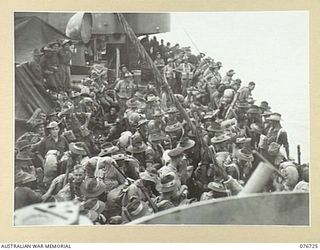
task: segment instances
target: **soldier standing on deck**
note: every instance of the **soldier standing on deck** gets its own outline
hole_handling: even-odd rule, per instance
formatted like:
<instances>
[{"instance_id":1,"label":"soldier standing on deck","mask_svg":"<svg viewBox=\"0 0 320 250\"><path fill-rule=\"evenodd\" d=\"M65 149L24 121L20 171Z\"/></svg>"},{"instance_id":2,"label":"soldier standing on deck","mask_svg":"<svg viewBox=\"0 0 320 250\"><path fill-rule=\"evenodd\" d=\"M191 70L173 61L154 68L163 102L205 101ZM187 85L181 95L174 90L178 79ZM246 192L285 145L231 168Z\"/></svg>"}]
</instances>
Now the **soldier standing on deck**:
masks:
<instances>
[{"instance_id":1,"label":"soldier standing on deck","mask_svg":"<svg viewBox=\"0 0 320 250\"><path fill-rule=\"evenodd\" d=\"M66 90L66 91L70 89L71 85L71 75L70 66L72 53L70 49L71 44L72 46L72 41L71 41L67 39L62 42L62 47L58 52L58 57L60 65L61 81L61 83L62 89Z\"/></svg>"},{"instance_id":2,"label":"soldier standing on deck","mask_svg":"<svg viewBox=\"0 0 320 250\"><path fill-rule=\"evenodd\" d=\"M289 148L288 138L287 133L282 127L280 122L281 120L281 114L277 113L273 113L267 120L271 122L271 126L267 132L266 138L267 140L267 144L269 145L273 142L275 142L279 144L281 146L283 145L285 149L287 155L287 159L290 159Z\"/></svg>"}]
</instances>

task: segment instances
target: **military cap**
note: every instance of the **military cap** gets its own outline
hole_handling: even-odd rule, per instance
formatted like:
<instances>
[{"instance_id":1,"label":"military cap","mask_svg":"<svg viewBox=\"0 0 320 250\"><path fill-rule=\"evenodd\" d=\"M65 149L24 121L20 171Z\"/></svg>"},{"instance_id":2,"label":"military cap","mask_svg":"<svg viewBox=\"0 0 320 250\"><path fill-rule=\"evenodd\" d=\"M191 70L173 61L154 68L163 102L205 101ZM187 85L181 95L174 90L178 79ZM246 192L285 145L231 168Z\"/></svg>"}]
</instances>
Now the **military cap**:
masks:
<instances>
[{"instance_id":1,"label":"military cap","mask_svg":"<svg viewBox=\"0 0 320 250\"><path fill-rule=\"evenodd\" d=\"M175 148L168 152L168 156L171 157L177 157L183 154L184 150L183 148L179 147L177 148Z\"/></svg>"},{"instance_id":2,"label":"military cap","mask_svg":"<svg viewBox=\"0 0 320 250\"><path fill-rule=\"evenodd\" d=\"M165 132L170 133L172 133L178 131L183 128L181 123L179 122L174 123L176 124L167 125L165 128Z\"/></svg>"}]
</instances>

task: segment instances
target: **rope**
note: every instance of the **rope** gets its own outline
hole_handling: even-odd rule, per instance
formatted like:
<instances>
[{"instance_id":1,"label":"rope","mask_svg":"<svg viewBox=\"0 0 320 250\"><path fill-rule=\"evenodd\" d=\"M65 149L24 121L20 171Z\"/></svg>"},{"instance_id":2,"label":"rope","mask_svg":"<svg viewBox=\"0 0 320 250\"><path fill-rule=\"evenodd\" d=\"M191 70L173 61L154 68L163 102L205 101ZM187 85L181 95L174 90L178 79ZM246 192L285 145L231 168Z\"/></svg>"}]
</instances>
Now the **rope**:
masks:
<instances>
[{"instance_id":1,"label":"rope","mask_svg":"<svg viewBox=\"0 0 320 250\"><path fill-rule=\"evenodd\" d=\"M195 48L198 52L199 54L201 53L199 49L198 48L198 47L195 42L194 42L192 38L185 28L182 24L179 18L177 18L178 22L180 26L188 37Z\"/></svg>"},{"instance_id":2,"label":"rope","mask_svg":"<svg viewBox=\"0 0 320 250\"><path fill-rule=\"evenodd\" d=\"M197 46L189 34L183 26L182 28L190 40L194 47L195 47L199 54L201 53Z\"/></svg>"}]
</instances>

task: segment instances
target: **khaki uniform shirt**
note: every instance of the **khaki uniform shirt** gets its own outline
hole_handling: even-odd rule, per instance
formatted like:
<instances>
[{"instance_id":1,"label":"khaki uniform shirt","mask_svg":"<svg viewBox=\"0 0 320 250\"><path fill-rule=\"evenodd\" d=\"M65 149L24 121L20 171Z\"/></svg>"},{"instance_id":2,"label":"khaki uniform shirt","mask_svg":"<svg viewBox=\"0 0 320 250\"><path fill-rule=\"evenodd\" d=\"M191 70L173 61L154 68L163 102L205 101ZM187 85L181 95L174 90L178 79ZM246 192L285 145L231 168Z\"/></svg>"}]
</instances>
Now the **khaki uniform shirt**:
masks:
<instances>
[{"instance_id":1,"label":"khaki uniform shirt","mask_svg":"<svg viewBox=\"0 0 320 250\"><path fill-rule=\"evenodd\" d=\"M118 96L121 98L128 99L132 98L134 91L136 87L136 85L131 81L123 80L121 80L116 84L115 89L118 93Z\"/></svg>"}]
</instances>

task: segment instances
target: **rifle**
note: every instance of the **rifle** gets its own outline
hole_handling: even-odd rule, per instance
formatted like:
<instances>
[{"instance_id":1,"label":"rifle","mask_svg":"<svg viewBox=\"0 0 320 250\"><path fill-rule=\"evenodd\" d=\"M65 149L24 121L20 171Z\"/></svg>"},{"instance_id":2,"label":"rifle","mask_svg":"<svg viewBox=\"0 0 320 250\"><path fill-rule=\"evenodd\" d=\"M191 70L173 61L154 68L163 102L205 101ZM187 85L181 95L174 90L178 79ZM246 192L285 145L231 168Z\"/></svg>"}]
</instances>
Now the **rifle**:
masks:
<instances>
[{"instance_id":1,"label":"rifle","mask_svg":"<svg viewBox=\"0 0 320 250\"><path fill-rule=\"evenodd\" d=\"M239 94L238 92L237 92L233 99L232 103L231 104L226 113L225 118L226 119L228 119L229 114L233 108L238 98Z\"/></svg>"},{"instance_id":2,"label":"rifle","mask_svg":"<svg viewBox=\"0 0 320 250\"><path fill-rule=\"evenodd\" d=\"M254 150L253 149L252 153L258 156L261 160L267 164L269 168L273 169L273 170L277 175L283 179L285 179L285 176L269 161L261 154L258 151Z\"/></svg>"},{"instance_id":3,"label":"rifle","mask_svg":"<svg viewBox=\"0 0 320 250\"><path fill-rule=\"evenodd\" d=\"M66 170L64 179L63 184L63 188L67 183L69 178L70 168L72 166L71 162L72 164L72 160L70 155L69 157L71 158L67 158L69 159L65 162L63 162L61 163L66 165Z\"/></svg>"},{"instance_id":4,"label":"rifle","mask_svg":"<svg viewBox=\"0 0 320 250\"><path fill-rule=\"evenodd\" d=\"M206 152L207 153L209 158L213 164L214 168L214 172L219 174L222 178L223 177L227 175L224 169L220 167L217 163L215 155L215 152L213 152L212 148L210 148L204 140L204 138L199 128L199 125L197 119L196 120L196 127L195 131L194 131L197 138L200 143L202 150L202 154L203 156Z\"/></svg>"},{"instance_id":5,"label":"rifle","mask_svg":"<svg viewBox=\"0 0 320 250\"><path fill-rule=\"evenodd\" d=\"M122 209L122 210L125 215L129 221L132 221L132 217L130 215L128 211L124 206Z\"/></svg>"},{"instance_id":6,"label":"rifle","mask_svg":"<svg viewBox=\"0 0 320 250\"><path fill-rule=\"evenodd\" d=\"M155 213L158 212L158 208L157 207L151 199L150 197L143 189L140 185L137 185L137 186L142 192L145 196L149 203L151 207ZM124 174L117 165L113 164L113 165L118 172L127 180L129 185L133 182L133 181Z\"/></svg>"},{"instance_id":7,"label":"rifle","mask_svg":"<svg viewBox=\"0 0 320 250\"><path fill-rule=\"evenodd\" d=\"M74 185L73 178L73 177L70 177L69 179L70 191L71 197L70 197L72 201L75 197Z\"/></svg>"},{"instance_id":8,"label":"rifle","mask_svg":"<svg viewBox=\"0 0 320 250\"><path fill-rule=\"evenodd\" d=\"M150 197L140 185L137 185L137 186L142 192L145 196L154 212L154 213L158 212L158 208L154 203Z\"/></svg>"}]
</instances>

